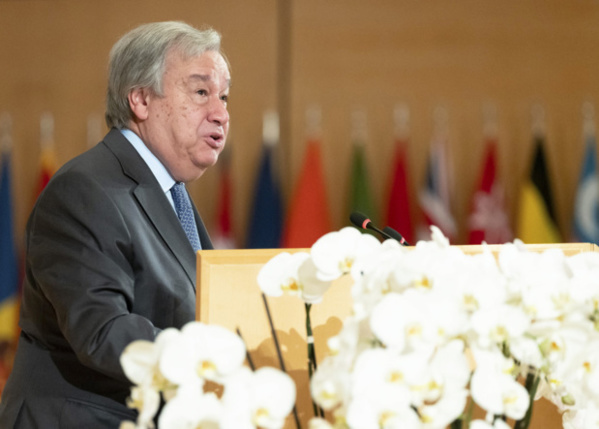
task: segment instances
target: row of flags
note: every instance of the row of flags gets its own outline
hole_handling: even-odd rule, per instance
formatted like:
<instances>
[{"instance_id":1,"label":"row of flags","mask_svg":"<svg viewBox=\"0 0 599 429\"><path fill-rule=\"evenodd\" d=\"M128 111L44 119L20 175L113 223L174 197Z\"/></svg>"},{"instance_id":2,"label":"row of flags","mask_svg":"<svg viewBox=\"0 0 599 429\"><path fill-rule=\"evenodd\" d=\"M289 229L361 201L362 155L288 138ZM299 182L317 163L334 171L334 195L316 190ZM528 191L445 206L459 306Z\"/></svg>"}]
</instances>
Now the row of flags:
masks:
<instances>
[{"instance_id":1,"label":"row of flags","mask_svg":"<svg viewBox=\"0 0 599 429\"><path fill-rule=\"evenodd\" d=\"M9 375L19 333L18 322L20 303L20 287L22 279L22 265L23 257L16 243L14 232L14 206L12 180L12 123L9 114L3 114L0 118L0 394ZM31 207L58 167L54 149L53 140L54 125L53 118L50 114L43 114L41 120L41 149L37 181L31 203Z\"/></svg>"},{"instance_id":2,"label":"row of flags","mask_svg":"<svg viewBox=\"0 0 599 429\"><path fill-rule=\"evenodd\" d=\"M218 165L220 175L216 222L212 235L216 248L309 248L319 237L333 230L325 185L320 141L314 124L307 140L299 175L294 184L290 202L285 205L278 176L278 116L270 111L265 115L262 154L255 182L251 213L245 240L235 239L232 224L232 201L233 195L230 154L224 153ZM379 215L373 202L364 147L365 136L362 129L355 133L351 166L351 180L348 212L360 211L399 231L410 244L430 236L428 225L437 225L454 244L457 236L456 222L451 209L451 174L446 141L442 132L436 132L429 150L425 183L419 191L417 198L424 223L415 226L410 205L410 175L408 169L408 135L405 131L405 119L400 114L385 210ZM502 185L497 173L497 140L491 136L487 139L476 190L471 200L467 239L468 244L509 242L516 236L527 243L546 243L563 241L556 223L542 133L535 133L534 152L529 173L519 196L519 207L514 236L505 207ZM10 118L3 116L0 121L0 393L3 376L8 373L3 355L8 355L18 334L17 324L22 257L15 244L11 174L11 133ZM597 154L594 123L588 120L585 124L586 141L572 225L572 241L599 243L599 181L596 162ZM53 143L53 119L49 116L42 119L41 150L38 180L31 205L57 169Z\"/></svg>"},{"instance_id":3,"label":"row of flags","mask_svg":"<svg viewBox=\"0 0 599 429\"><path fill-rule=\"evenodd\" d=\"M557 225L545 150L543 130L533 129L533 154L529 170L518 197L518 208L514 226L510 225L503 187L498 172L498 143L492 132L487 135L476 188L471 198L464 244L498 244L512 241L516 237L527 243L553 243L567 240L571 241L599 243L599 180L596 165L596 144L594 128L589 126L586 130L586 145L570 234L561 234ZM229 248L308 248L321 236L332 229L322 165L321 142L312 135L307 140L302 166L293 188L290 201L285 208L276 171L276 142L265 141L262 151L260 168L254 186L254 196L246 240L229 240ZM359 211L399 231L409 243L430 238L430 225L437 225L453 244L458 244L458 230L451 203L452 175L447 143L440 131L434 135L427 158L426 179L416 198L421 216L417 225L412 218L408 164L408 138L400 135L394 143L394 157L388 184L387 202L380 216L372 199L364 145L358 142L353 145L348 212ZM223 233L220 220L216 228L216 236ZM231 213L220 212L219 219L230 217Z\"/></svg>"},{"instance_id":4,"label":"row of flags","mask_svg":"<svg viewBox=\"0 0 599 429\"><path fill-rule=\"evenodd\" d=\"M9 375L17 332L17 317L19 305L18 295L20 266L14 233L13 202L11 173L11 152L12 146L10 117L4 114L0 119L0 394Z\"/></svg>"}]
</instances>

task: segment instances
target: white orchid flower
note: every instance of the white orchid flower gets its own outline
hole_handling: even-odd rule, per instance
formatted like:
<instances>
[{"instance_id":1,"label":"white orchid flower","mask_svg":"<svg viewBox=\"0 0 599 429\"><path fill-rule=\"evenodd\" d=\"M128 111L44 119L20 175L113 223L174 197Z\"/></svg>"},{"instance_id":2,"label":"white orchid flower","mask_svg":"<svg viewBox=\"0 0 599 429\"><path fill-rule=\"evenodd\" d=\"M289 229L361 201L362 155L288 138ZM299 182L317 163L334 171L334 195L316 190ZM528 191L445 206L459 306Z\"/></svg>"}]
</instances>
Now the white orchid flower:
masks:
<instances>
[{"instance_id":1,"label":"white orchid flower","mask_svg":"<svg viewBox=\"0 0 599 429\"><path fill-rule=\"evenodd\" d=\"M542 368L545 364L539 345L534 339L523 336L512 339L510 342L510 351L514 358L519 361L521 365L527 365L534 368Z\"/></svg>"},{"instance_id":2,"label":"white orchid flower","mask_svg":"<svg viewBox=\"0 0 599 429\"><path fill-rule=\"evenodd\" d=\"M311 248L311 255L318 272L318 278L324 281L330 281L349 273L357 259L374 251L380 249L381 243L374 237L368 234L363 234L353 227L345 227L340 230L326 234L317 240Z\"/></svg>"},{"instance_id":3,"label":"white orchid flower","mask_svg":"<svg viewBox=\"0 0 599 429\"><path fill-rule=\"evenodd\" d=\"M373 332L382 343L398 351L402 351L406 345L406 314L404 311L408 306L403 298L400 294L393 293L385 296L373 310L370 320L370 326Z\"/></svg>"},{"instance_id":4,"label":"white orchid flower","mask_svg":"<svg viewBox=\"0 0 599 429\"><path fill-rule=\"evenodd\" d=\"M438 351L432 358L432 351L427 352L421 351L401 355L385 349L373 349L362 352L356 361L353 373L352 393L354 398L362 397L365 392L390 391L407 393L411 405L417 408L423 427L444 427L458 417L463 411L466 404L468 393L465 387L469 377L468 363L463 355L463 344L459 340Z\"/></svg>"},{"instance_id":5,"label":"white orchid flower","mask_svg":"<svg viewBox=\"0 0 599 429\"><path fill-rule=\"evenodd\" d=\"M522 301L522 307L532 317L539 320L561 317L579 304L573 299L569 284L572 277L572 269L568 264L566 258L561 250L552 249L541 253L526 251L514 245L505 245L499 255L499 264L508 281L508 288L513 297Z\"/></svg>"},{"instance_id":6,"label":"white orchid flower","mask_svg":"<svg viewBox=\"0 0 599 429\"><path fill-rule=\"evenodd\" d=\"M158 364L161 354L166 346L180 335L179 331L174 328L169 328L160 332L157 336L154 342L143 340L134 341L127 346L120 357L120 362L125 374L130 381L137 385L146 385L155 387L158 391L164 388L165 381L160 373Z\"/></svg>"},{"instance_id":7,"label":"white orchid flower","mask_svg":"<svg viewBox=\"0 0 599 429\"><path fill-rule=\"evenodd\" d=\"M214 393L204 393L201 387L196 385L189 384L180 387L175 397L166 403L162 411L158 420L158 428L163 429L213 428L218 428L223 414L223 409L221 404L217 397Z\"/></svg>"},{"instance_id":8,"label":"white orchid flower","mask_svg":"<svg viewBox=\"0 0 599 429\"><path fill-rule=\"evenodd\" d=\"M445 248L449 247L450 243L448 238L444 236L443 231L442 233L441 229L434 225L430 225L431 233L431 241L441 248Z\"/></svg>"},{"instance_id":9,"label":"white orchid flower","mask_svg":"<svg viewBox=\"0 0 599 429\"><path fill-rule=\"evenodd\" d=\"M160 393L156 390L142 384L141 386L136 386L131 389L131 394L127 401L127 407L138 410L137 425L140 428L153 427L153 419L157 412L160 406Z\"/></svg>"},{"instance_id":10,"label":"white orchid flower","mask_svg":"<svg viewBox=\"0 0 599 429\"><path fill-rule=\"evenodd\" d=\"M319 418L315 417L309 420L308 425L308 429L334 429L333 425L332 425L326 420L322 418L318 417Z\"/></svg>"},{"instance_id":11,"label":"white orchid flower","mask_svg":"<svg viewBox=\"0 0 599 429\"><path fill-rule=\"evenodd\" d=\"M418 408L418 413L423 424L422 428L427 429L446 428L462 414L466 406L468 398L468 390L465 388L456 388L454 389L446 389L442 397L433 404L427 404L423 405Z\"/></svg>"},{"instance_id":12,"label":"white orchid flower","mask_svg":"<svg viewBox=\"0 0 599 429\"><path fill-rule=\"evenodd\" d=\"M515 378L518 373L518 369L513 359L505 357L499 349L486 350L475 348L471 349L476 364L476 368L472 377L470 385L472 398L478 405L489 413L497 415L503 415L516 420L523 418L529 406L529 395L527 391Z\"/></svg>"},{"instance_id":13,"label":"white orchid flower","mask_svg":"<svg viewBox=\"0 0 599 429\"><path fill-rule=\"evenodd\" d=\"M340 331L337 335L330 337L327 341L330 356L337 356L341 354L344 354L352 356L354 355L361 337L361 326L363 322L355 317L349 316L345 321ZM353 361L353 356L350 360Z\"/></svg>"},{"instance_id":14,"label":"white orchid flower","mask_svg":"<svg viewBox=\"0 0 599 429\"><path fill-rule=\"evenodd\" d=\"M549 328L538 323L532 325L530 331L539 338L540 349L550 366L561 365L565 362L580 355L588 342L591 340L594 330L590 324L572 324L566 325L559 321L549 324Z\"/></svg>"},{"instance_id":15,"label":"white orchid flower","mask_svg":"<svg viewBox=\"0 0 599 429\"><path fill-rule=\"evenodd\" d=\"M471 318L471 323L472 329L478 334L478 342L481 347L489 347L494 344L500 344L522 336L526 332L530 325L530 319L521 308L504 304L502 304L495 307L482 309L475 312Z\"/></svg>"},{"instance_id":16,"label":"white orchid flower","mask_svg":"<svg viewBox=\"0 0 599 429\"><path fill-rule=\"evenodd\" d=\"M580 360L580 364L577 371L584 387L591 397L596 398L599 396L599 339L595 338L592 342L588 344Z\"/></svg>"},{"instance_id":17,"label":"white orchid flower","mask_svg":"<svg viewBox=\"0 0 599 429\"><path fill-rule=\"evenodd\" d=\"M456 339L445 344L437 349L431 361L431 371L442 378L444 386L451 390L456 389L463 388L468 384L471 373L470 364L465 352L465 345L463 341Z\"/></svg>"},{"instance_id":18,"label":"white orchid flower","mask_svg":"<svg viewBox=\"0 0 599 429\"><path fill-rule=\"evenodd\" d=\"M572 272L572 276L570 284L571 294L574 300L584 307L580 310L586 312L587 315L599 310L599 283L597 280L599 277L599 253L595 252L583 252L568 258L567 263Z\"/></svg>"},{"instance_id":19,"label":"white orchid flower","mask_svg":"<svg viewBox=\"0 0 599 429\"><path fill-rule=\"evenodd\" d=\"M529 283L527 288L523 289L521 294L523 307L530 316L536 319L542 320L563 318L566 314L570 313L579 306L573 296L568 279L556 276L541 282Z\"/></svg>"},{"instance_id":20,"label":"white orchid flower","mask_svg":"<svg viewBox=\"0 0 599 429\"><path fill-rule=\"evenodd\" d=\"M546 373L546 383L543 383L541 393L562 411L573 406L581 406L589 396L597 396L590 392L586 384L593 372L593 364L586 359L596 359L596 333L592 327L577 326L567 328L563 327L557 328L547 336L540 339L540 348L544 357L544 365Z\"/></svg>"},{"instance_id":21,"label":"white orchid flower","mask_svg":"<svg viewBox=\"0 0 599 429\"><path fill-rule=\"evenodd\" d=\"M350 388L350 380L349 371L345 370L336 365L337 361L331 357L327 357L320 364L310 380L310 390L311 396L318 406L320 406L323 410L328 411L333 409L348 399Z\"/></svg>"},{"instance_id":22,"label":"white orchid flower","mask_svg":"<svg viewBox=\"0 0 599 429\"><path fill-rule=\"evenodd\" d=\"M159 333L155 342L140 340L133 342L127 346L121 355L120 362L125 374L134 384L130 396L127 400L127 407L138 410L137 427L144 428L151 426L154 417L159 409L160 401L160 391L168 391L174 387L161 373L159 367L159 359L164 349L176 338L180 335L179 331L173 328L169 328Z\"/></svg>"},{"instance_id":23,"label":"white orchid flower","mask_svg":"<svg viewBox=\"0 0 599 429\"><path fill-rule=\"evenodd\" d=\"M226 382L222 402L227 415L223 418L222 428L241 428L248 424L252 427L258 427L268 429L278 429L283 427L286 418L292 411L296 396L296 390L294 382L285 372L269 367L264 367L252 372L247 367L240 370Z\"/></svg>"},{"instance_id":24,"label":"white orchid flower","mask_svg":"<svg viewBox=\"0 0 599 429\"><path fill-rule=\"evenodd\" d=\"M261 290L268 296L277 297L286 294L299 296L301 293L301 289L298 271L303 262L310 258L310 254L303 252L294 253L282 252L270 259L261 269L258 275L257 280Z\"/></svg>"},{"instance_id":25,"label":"white orchid flower","mask_svg":"<svg viewBox=\"0 0 599 429\"><path fill-rule=\"evenodd\" d=\"M383 385L393 386L404 389L410 393L410 404L415 402L412 391L417 390L420 395L420 386L426 384L425 379L432 350L403 354L399 354L390 349L375 348L364 350L358 357L352 372L352 395L358 395L362 392ZM414 386L419 386L415 390Z\"/></svg>"},{"instance_id":26,"label":"white orchid flower","mask_svg":"<svg viewBox=\"0 0 599 429\"><path fill-rule=\"evenodd\" d=\"M461 258L454 257L446 258L445 266L437 268L431 276L434 282L435 290L443 295L446 301L455 303L461 311L469 315L479 310L494 307L507 301L507 281L498 268L495 259L490 252L476 255L465 255Z\"/></svg>"},{"instance_id":27,"label":"white orchid flower","mask_svg":"<svg viewBox=\"0 0 599 429\"><path fill-rule=\"evenodd\" d=\"M412 429L421 428L421 424L417 414L410 405L409 400L409 394L406 389L388 384L384 384L360 393L358 396L354 396L348 405L346 413L346 420L350 428L371 429L385 429L398 428Z\"/></svg>"},{"instance_id":28,"label":"white orchid flower","mask_svg":"<svg viewBox=\"0 0 599 429\"><path fill-rule=\"evenodd\" d=\"M360 314L369 313L374 305L386 294L390 292L402 292L405 286L397 282L394 275L398 265L407 250L396 243L396 245L390 244L395 240L386 240L382 245L379 250L363 256L359 261L358 265L354 264L354 270L352 270L352 274L354 281L352 288L352 295L354 302L354 308L360 308Z\"/></svg>"},{"instance_id":29,"label":"white orchid flower","mask_svg":"<svg viewBox=\"0 0 599 429\"><path fill-rule=\"evenodd\" d=\"M420 374L420 379L417 384L412 384L413 403L416 407L424 428L440 428L448 425L462 414L466 405L468 394L467 386L470 376L470 370L469 363L464 353L464 343L460 340L454 340L435 350L424 371L418 366L415 372L413 364L409 370Z\"/></svg>"},{"instance_id":30,"label":"white orchid flower","mask_svg":"<svg viewBox=\"0 0 599 429\"><path fill-rule=\"evenodd\" d=\"M599 402L597 399L599 395L599 340L595 333L594 338L590 337L587 344L584 344L582 348L576 348L580 351L574 354L568 353L563 361L557 362L553 365L548 375L549 386L551 389L550 393L546 394L549 399L557 405L558 409L562 410L574 407L580 409L591 406L599 406Z\"/></svg>"},{"instance_id":31,"label":"white orchid flower","mask_svg":"<svg viewBox=\"0 0 599 429\"><path fill-rule=\"evenodd\" d=\"M318 278L318 272L312 258L307 258L300 266L298 270L298 275L301 293L301 297L304 302L310 304L315 304L321 302L324 295L328 290L333 282L329 281L324 281Z\"/></svg>"},{"instance_id":32,"label":"white orchid flower","mask_svg":"<svg viewBox=\"0 0 599 429\"><path fill-rule=\"evenodd\" d=\"M439 294L423 292L416 290L408 290L402 294L391 293L385 296L372 311L370 325L373 332L384 344L400 351L405 348L412 350L417 348L438 345L459 334L467 327L465 316L453 301L448 302Z\"/></svg>"},{"instance_id":33,"label":"white orchid flower","mask_svg":"<svg viewBox=\"0 0 599 429\"><path fill-rule=\"evenodd\" d=\"M322 281L317 276L317 270L309 254L305 252L299 252L291 254L287 252L282 252L271 259L263 266L258 275L257 281L261 289L267 296L278 297L284 295L300 296L304 302L312 304L320 302L323 296L331 285L331 281Z\"/></svg>"},{"instance_id":34,"label":"white orchid flower","mask_svg":"<svg viewBox=\"0 0 599 429\"><path fill-rule=\"evenodd\" d=\"M161 373L174 384L181 385L189 383L201 383L205 380L221 382L229 375L241 367L245 358L245 345L239 336L225 328L217 325L207 325L200 322L190 322L181 329L181 335L169 343L163 351L159 362Z\"/></svg>"},{"instance_id":35,"label":"white orchid flower","mask_svg":"<svg viewBox=\"0 0 599 429\"><path fill-rule=\"evenodd\" d=\"M593 405L583 409L578 409L565 411L562 417L564 429L599 429L599 407Z\"/></svg>"},{"instance_id":36,"label":"white orchid flower","mask_svg":"<svg viewBox=\"0 0 599 429\"><path fill-rule=\"evenodd\" d=\"M400 355L390 350L378 348L364 350L356 359L356 363L351 374L351 397L347 402L346 420L351 428L383 427L387 428L398 427L419 427L420 423L412 405L412 387L426 371L427 360L430 355L422 352Z\"/></svg>"},{"instance_id":37,"label":"white orchid flower","mask_svg":"<svg viewBox=\"0 0 599 429\"><path fill-rule=\"evenodd\" d=\"M509 418L518 420L523 418L529 406L529 394L525 388L515 380L513 376L508 374L504 371L499 370L495 365L481 364L476 369L472 377L471 384L471 394L474 401L482 408L488 412L497 415L505 415Z\"/></svg>"}]
</instances>

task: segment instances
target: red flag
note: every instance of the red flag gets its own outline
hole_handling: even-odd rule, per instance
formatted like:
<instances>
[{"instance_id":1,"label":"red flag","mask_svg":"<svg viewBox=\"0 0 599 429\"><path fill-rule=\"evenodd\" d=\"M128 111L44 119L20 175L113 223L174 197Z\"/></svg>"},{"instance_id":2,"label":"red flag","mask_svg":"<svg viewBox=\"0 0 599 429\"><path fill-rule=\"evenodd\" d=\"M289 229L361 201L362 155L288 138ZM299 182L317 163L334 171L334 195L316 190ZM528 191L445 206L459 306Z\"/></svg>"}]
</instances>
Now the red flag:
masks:
<instances>
[{"instance_id":1,"label":"red flag","mask_svg":"<svg viewBox=\"0 0 599 429\"><path fill-rule=\"evenodd\" d=\"M213 241L215 249L230 249L235 248L235 241L233 235L231 217L232 183L230 168L230 153L226 150L221 156L219 164L219 171L220 175L219 182L220 187L218 197L216 223L215 233L213 235Z\"/></svg>"},{"instance_id":2,"label":"red flag","mask_svg":"<svg viewBox=\"0 0 599 429\"><path fill-rule=\"evenodd\" d=\"M322 171L320 143L316 140L309 140L307 146L302 168L289 208L283 235L283 247L290 248L304 248L311 247L318 238L331 231L330 213L326 195L324 176Z\"/></svg>"},{"instance_id":3,"label":"red flag","mask_svg":"<svg viewBox=\"0 0 599 429\"><path fill-rule=\"evenodd\" d=\"M43 190L57 169L57 163L53 145L49 144L44 146L43 144L40 157L40 170L39 172L37 186L35 190L35 200Z\"/></svg>"},{"instance_id":4,"label":"red flag","mask_svg":"<svg viewBox=\"0 0 599 429\"><path fill-rule=\"evenodd\" d=\"M395 229L410 243L414 243L414 234L410 210L409 185L406 158L407 160L407 142L402 140L397 140L395 147L395 155L389 189L389 197L385 224Z\"/></svg>"},{"instance_id":5,"label":"red flag","mask_svg":"<svg viewBox=\"0 0 599 429\"><path fill-rule=\"evenodd\" d=\"M489 244L502 244L513 240L513 235L509 223L509 219L505 207L503 187L497 178L497 145L495 139L488 139L486 145L485 152L479 178L479 185L473 196L471 204L471 212L468 218L468 244L479 244L484 241Z\"/></svg>"}]
</instances>

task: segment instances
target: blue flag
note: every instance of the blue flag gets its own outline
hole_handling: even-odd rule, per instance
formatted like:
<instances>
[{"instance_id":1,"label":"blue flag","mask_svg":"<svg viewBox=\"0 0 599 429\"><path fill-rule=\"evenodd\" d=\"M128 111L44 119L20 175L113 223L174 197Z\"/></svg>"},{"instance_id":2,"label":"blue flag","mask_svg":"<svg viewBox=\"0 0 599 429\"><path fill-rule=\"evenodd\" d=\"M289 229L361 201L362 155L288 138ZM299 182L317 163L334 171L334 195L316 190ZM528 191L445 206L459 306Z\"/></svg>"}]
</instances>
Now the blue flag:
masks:
<instances>
[{"instance_id":1,"label":"blue flag","mask_svg":"<svg viewBox=\"0 0 599 429\"><path fill-rule=\"evenodd\" d=\"M279 248L281 245L283 217L282 199L279 185L274 173L273 159L274 153L274 146L270 144L264 144L262 152L262 158L254 194L255 195L249 227L249 231L246 244L247 248Z\"/></svg>"},{"instance_id":2,"label":"blue flag","mask_svg":"<svg viewBox=\"0 0 599 429\"><path fill-rule=\"evenodd\" d=\"M9 152L2 152L0 166L0 341L10 341L14 339L16 331L16 315L18 284L18 265L15 246L12 209L10 156Z\"/></svg>"},{"instance_id":3,"label":"blue flag","mask_svg":"<svg viewBox=\"0 0 599 429\"><path fill-rule=\"evenodd\" d=\"M596 158L597 156L596 141L594 136L587 137L586 146L582 169L575 201L573 220L573 233L575 241L584 242L589 242L599 244L599 178L597 174Z\"/></svg>"}]
</instances>

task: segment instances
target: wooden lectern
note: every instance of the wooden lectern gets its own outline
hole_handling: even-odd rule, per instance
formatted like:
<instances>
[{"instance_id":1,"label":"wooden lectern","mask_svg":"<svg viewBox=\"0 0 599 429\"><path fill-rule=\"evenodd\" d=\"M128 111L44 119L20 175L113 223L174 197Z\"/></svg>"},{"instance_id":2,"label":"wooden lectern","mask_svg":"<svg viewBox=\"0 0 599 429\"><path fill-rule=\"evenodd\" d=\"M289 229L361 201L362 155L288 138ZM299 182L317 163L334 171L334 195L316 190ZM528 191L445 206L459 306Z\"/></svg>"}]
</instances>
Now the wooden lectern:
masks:
<instances>
[{"instance_id":1,"label":"wooden lectern","mask_svg":"<svg viewBox=\"0 0 599 429\"><path fill-rule=\"evenodd\" d=\"M278 253L287 252L309 251L309 249L241 249L237 250L200 250L198 254L196 318L201 322L221 325L240 333L256 367L269 366L280 368L262 295L256 280L259 271L264 264ZM277 298L267 298L268 304L282 352L287 373L294 379L297 387L297 408L302 428L307 428L307 422L313 415L309 392L309 380L307 370L307 352L304 303L300 298L284 296ZM311 316L318 362L322 361L327 351L326 340L340 331L344 319L349 315L351 306L350 285L351 279L347 276L333 284L320 303L312 306ZM531 428L562 428L561 417L552 404L543 401L535 403L534 414ZM599 250L599 246L589 243L563 243L565 244L526 245L532 251L542 251L553 248L561 249L566 255ZM483 246L459 246L465 253L472 254L481 252ZM295 428L294 418L289 417L284 428ZM496 254L500 246L490 245L490 249Z\"/></svg>"}]
</instances>

